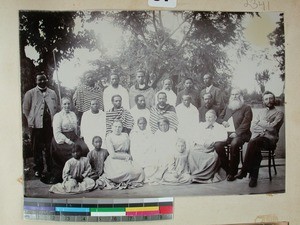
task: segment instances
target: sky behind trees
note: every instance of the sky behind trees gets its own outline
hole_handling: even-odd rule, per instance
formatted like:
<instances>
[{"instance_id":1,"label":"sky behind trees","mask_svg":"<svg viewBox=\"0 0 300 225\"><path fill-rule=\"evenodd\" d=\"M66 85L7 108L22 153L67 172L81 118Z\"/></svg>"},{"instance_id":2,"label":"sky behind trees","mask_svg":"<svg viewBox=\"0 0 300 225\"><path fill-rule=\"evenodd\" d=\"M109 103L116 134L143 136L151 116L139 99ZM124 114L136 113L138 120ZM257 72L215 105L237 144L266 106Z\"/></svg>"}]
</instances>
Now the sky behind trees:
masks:
<instances>
[{"instance_id":1,"label":"sky behind trees","mask_svg":"<svg viewBox=\"0 0 300 225\"><path fill-rule=\"evenodd\" d=\"M243 89L247 89L248 92L259 91L259 87L255 79L255 73L260 72L266 69L270 70L270 79L266 85L266 89L273 91L276 95L280 95L283 90L283 83L280 77L280 72L277 67L277 63L273 56L276 50L273 46L270 45L270 41L267 36L274 30L279 19L279 13L275 12L270 12L266 13L260 13L260 17L247 15L243 19L242 25L246 28L243 33L245 40L249 43L249 47L244 54L237 58L238 44L225 46L224 49L227 53L230 59L228 63L232 71L232 85L238 86ZM80 19L75 20L75 24L74 33L84 29L93 30L97 38L98 49L93 51L83 48L75 49L74 56L71 60L63 60L60 64L58 70L59 79L62 85L68 88L73 88L77 86L79 82L79 78L87 71L93 69L89 61L95 60L104 55L111 58L118 57L122 52L123 45L129 40L131 33L129 30L123 30L119 27L113 24L109 18L103 20L82 23ZM182 22L182 18L166 12L163 16L164 26L171 31L175 29ZM180 41L187 29L187 25L183 24L171 37ZM32 46L25 49L27 57L33 59L37 59L37 54Z\"/></svg>"}]
</instances>

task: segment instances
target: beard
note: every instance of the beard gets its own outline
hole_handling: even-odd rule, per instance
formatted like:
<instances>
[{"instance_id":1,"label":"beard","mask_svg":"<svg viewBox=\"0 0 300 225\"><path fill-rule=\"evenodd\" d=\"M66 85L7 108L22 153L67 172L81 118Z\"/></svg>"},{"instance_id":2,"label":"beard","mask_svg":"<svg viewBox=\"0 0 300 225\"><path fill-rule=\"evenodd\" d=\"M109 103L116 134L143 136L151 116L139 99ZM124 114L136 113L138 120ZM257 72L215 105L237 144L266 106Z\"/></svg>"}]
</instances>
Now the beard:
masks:
<instances>
[{"instance_id":1,"label":"beard","mask_svg":"<svg viewBox=\"0 0 300 225\"><path fill-rule=\"evenodd\" d=\"M140 109L145 109L146 108L146 104L137 104L137 108Z\"/></svg>"},{"instance_id":2,"label":"beard","mask_svg":"<svg viewBox=\"0 0 300 225\"><path fill-rule=\"evenodd\" d=\"M244 100L241 96L240 99L236 100L232 99L230 99L228 106L229 109L234 110L240 109L243 105L244 104Z\"/></svg>"}]
</instances>

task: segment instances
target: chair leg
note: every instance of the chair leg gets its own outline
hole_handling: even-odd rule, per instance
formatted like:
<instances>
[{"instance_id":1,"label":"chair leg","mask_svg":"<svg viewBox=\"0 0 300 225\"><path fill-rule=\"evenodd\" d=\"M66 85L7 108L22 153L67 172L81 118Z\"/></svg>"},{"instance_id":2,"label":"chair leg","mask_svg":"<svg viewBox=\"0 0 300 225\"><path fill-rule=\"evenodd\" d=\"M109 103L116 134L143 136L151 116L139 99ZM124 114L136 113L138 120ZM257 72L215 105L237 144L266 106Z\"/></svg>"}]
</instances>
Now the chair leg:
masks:
<instances>
[{"instance_id":1,"label":"chair leg","mask_svg":"<svg viewBox=\"0 0 300 225\"><path fill-rule=\"evenodd\" d=\"M270 181L272 181L271 168L271 157L272 159L271 151L269 151L268 159L268 163L269 177Z\"/></svg>"},{"instance_id":2,"label":"chair leg","mask_svg":"<svg viewBox=\"0 0 300 225\"><path fill-rule=\"evenodd\" d=\"M276 176L277 174L277 173L275 161L274 154L272 156L273 166L275 173Z\"/></svg>"}]
</instances>

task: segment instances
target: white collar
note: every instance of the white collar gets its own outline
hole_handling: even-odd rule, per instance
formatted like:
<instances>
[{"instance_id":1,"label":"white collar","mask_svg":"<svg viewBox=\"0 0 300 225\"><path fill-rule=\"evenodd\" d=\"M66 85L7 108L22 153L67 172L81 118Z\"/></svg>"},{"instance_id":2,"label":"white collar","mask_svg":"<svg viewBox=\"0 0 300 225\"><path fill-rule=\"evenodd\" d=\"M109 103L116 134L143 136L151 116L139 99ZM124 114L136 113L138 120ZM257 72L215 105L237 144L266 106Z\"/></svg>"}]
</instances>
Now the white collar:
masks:
<instances>
[{"instance_id":1,"label":"white collar","mask_svg":"<svg viewBox=\"0 0 300 225\"><path fill-rule=\"evenodd\" d=\"M208 87L206 87L206 92L209 92L211 89L213 85L212 84Z\"/></svg>"}]
</instances>

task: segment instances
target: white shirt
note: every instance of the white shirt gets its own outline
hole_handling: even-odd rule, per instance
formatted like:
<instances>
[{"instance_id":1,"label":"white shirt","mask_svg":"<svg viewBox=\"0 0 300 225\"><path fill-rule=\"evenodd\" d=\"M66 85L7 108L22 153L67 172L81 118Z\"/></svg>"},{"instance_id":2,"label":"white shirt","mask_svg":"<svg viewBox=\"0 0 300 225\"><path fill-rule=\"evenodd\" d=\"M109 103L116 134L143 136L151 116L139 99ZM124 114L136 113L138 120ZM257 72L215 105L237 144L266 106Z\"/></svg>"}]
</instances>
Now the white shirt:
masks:
<instances>
[{"instance_id":1,"label":"white shirt","mask_svg":"<svg viewBox=\"0 0 300 225\"><path fill-rule=\"evenodd\" d=\"M202 145L207 144L213 146L214 143L218 141L225 141L227 138L227 132L223 125L221 125L216 122L213 125L213 127L208 127L208 123L204 122L201 122L198 126L198 132L196 132L193 134L194 138L194 142L198 144L198 145Z\"/></svg>"},{"instance_id":2,"label":"white shirt","mask_svg":"<svg viewBox=\"0 0 300 225\"><path fill-rule=\"evenodd\" d=\"M211 84L210 86L205 88L207 94L208 93L209 93L213 85Z\"/></svg>"},{"instance_id":3,"label":"white shirt","mask_svg":"<svg viewBox=\"0 0 300 225\"><path fill-rule=\"evenodd\" d=\"M54 115L53 122L53 135L56 142L56 143L60 144L67 143L70 141L63 133L64 132L69 132L74 131L76 135L77 133L77 118L74 112L70 112L68 113L63 110L60 111L60 112Z\"/></svg>"},{"instance_id":4,"label":"white shirt","mask_svg":"<svg viewBox=\"0 0 300 225\"><path fill-rule=\"evenodd\" d=\"M107 111L114 107L111 100L112 96L116 95L120 95L122 98L122 104L123 108L130 110L129 109L129 96L128 92L125 88L120 85L119 84L117 88L115 88L110 85L105 89L103 93L103 97L104 111Z\"/></svg>"},{"instance_id":5,"label":"white shirt","mask_svg":"<svg viewBox=\"0 0 300 225\"><path fill-rule=\"evenodd\" d=\"M92 144L92 140L94 136L100 136L102 139L103 145L101 146L105 148L105 143L104 145L106 130L106 113L100 110L98 113L94 113L93 114L91 110L88 111L83 113L83 115L81 121L81 136L84 137L84 140L88 147L90 151L94 149L93 145Z\"/></svg>"},{"instance_id":6,"label":"white shirt","mask_svg":"<svg viewBox=\"0 0 300 225\"><path fill-rule=\"evenodd\" d=\"M176 107L176 112L178 120L179 125L178 126L178 135L183 138L187 140L192 135L190 134L196 132L196 127L198 126L199 122L199 113L197 109L194 105L190 104L190 105L191 106L187 107L182 103Z\"/></svg>"}]
</instances>

